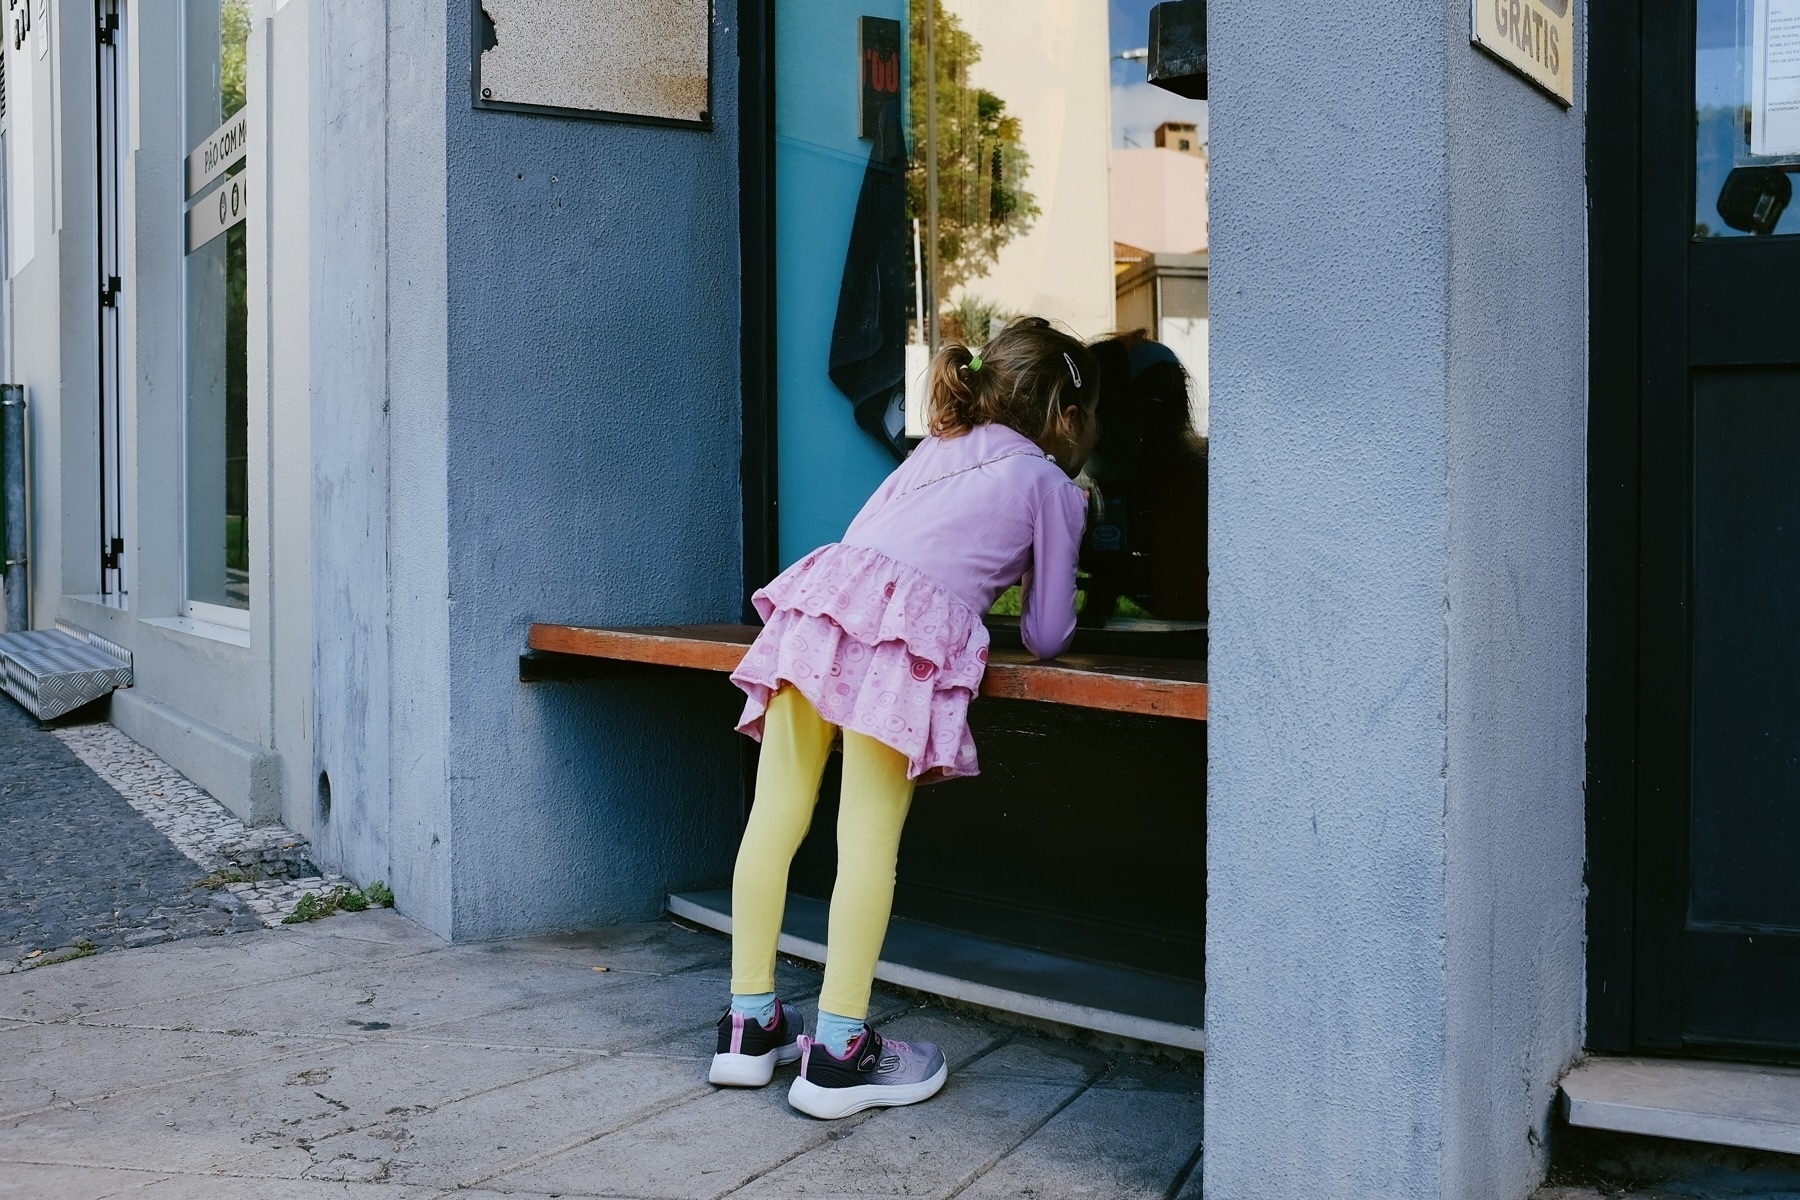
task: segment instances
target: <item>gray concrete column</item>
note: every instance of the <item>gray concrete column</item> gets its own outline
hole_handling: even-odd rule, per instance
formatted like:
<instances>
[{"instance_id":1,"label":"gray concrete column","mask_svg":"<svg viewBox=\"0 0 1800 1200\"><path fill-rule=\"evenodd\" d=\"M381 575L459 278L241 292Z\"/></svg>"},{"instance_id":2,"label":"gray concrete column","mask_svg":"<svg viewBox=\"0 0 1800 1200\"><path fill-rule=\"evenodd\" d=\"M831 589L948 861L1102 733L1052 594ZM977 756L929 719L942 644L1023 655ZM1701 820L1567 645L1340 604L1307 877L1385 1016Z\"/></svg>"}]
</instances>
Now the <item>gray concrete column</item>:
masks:
<instances>
[{"instance_id":1,"label":"gray concrete column","mask_svg":"<svg viewBox=\"0 0 1800 1200\"><path fill-rule=\"evenodd\" d=\"M1211 681L1205 1193L1212 1200L1441 1197L1518 1200L1541 1175L1555 1078L1580 1047L1582 1023L1582 736L1584 705L1585 230L1582 121L1470 46L1468 4L1409 1L1374 9L1263 0L1212 6L1212 274Z\"/></svg>"}]
</instances>

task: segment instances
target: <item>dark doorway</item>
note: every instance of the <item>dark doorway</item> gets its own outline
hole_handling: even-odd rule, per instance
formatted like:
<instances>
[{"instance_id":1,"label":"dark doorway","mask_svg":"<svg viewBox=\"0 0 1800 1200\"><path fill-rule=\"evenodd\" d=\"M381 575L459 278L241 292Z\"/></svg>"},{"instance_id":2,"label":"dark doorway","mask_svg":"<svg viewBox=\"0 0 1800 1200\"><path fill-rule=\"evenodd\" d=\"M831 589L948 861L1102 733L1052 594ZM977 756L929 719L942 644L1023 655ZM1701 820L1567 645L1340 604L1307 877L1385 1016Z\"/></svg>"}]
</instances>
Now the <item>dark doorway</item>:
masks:
<instances>
[{"instance_id":1,"label":"dark doorway","mask_svg":"<svg viewBox=\"0 0 1800 1200\"><path fill-rule=\"evenodd\" d=\"M1762 0L1640 0L1639 4L1594 7L1590 119L1593 281L1590 777L1592 1042L1597 1049L1800 1060L1800 286L1800 212L1787 206L1800 164L1800 131L1759 76L1779 49Z\"/></svg>"}]
</instances>

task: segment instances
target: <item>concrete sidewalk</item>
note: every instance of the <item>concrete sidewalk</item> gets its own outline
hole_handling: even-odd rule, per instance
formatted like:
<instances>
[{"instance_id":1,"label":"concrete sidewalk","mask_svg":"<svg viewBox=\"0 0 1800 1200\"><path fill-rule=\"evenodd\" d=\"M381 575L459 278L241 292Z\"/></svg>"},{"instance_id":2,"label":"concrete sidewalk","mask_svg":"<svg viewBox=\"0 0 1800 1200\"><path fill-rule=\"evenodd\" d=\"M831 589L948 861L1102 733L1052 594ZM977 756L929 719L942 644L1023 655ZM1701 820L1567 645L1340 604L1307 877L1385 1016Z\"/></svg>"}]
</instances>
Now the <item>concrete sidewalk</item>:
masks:
<instances>
[{"instance_id":1,"label":"concrete sidewalk","mask_svg":"<svg viewBox=\"0 0 1800 1200\"><path fill-rule=\"evenodd\" d=\"M943 1093L926 1104L823 1124L786 1106L787 1068L762 1091L716 1091L704 1077L729 972L726 940L667 922L616 928L585 937L449 946L394 913L374 911L302 925L119 951L0 977L0 1198L92 1198L562 1196L657 1198L845 1196L1191 1198L1200 1196L1201 1093L1198 1069L1083 1047L878 993L876 1016L893 1035L941 1043L954 1071ZM779 986L811 1017L819 974L784 963Z\"/></svg>"}]
</instances>

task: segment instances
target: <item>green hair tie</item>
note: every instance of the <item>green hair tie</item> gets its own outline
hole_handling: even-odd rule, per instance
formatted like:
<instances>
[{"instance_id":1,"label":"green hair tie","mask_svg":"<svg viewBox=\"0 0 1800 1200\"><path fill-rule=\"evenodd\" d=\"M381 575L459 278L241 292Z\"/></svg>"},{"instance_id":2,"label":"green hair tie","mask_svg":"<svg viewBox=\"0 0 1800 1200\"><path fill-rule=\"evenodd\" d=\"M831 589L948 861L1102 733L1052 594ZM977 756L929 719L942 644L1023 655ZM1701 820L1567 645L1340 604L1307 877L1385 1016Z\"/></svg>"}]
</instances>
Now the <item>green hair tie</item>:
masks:
<instances>
[{"instance_id":1,"label":"green hair tie","mask_svg":"<svg viewBox=\"0 0 1800 1200\"><path fill-rule=\"evenodd\" d=\"M968 369L973 373L979 371L983 364L983 360L978 353L971 353Z\"/></svg>"}]
</instances>

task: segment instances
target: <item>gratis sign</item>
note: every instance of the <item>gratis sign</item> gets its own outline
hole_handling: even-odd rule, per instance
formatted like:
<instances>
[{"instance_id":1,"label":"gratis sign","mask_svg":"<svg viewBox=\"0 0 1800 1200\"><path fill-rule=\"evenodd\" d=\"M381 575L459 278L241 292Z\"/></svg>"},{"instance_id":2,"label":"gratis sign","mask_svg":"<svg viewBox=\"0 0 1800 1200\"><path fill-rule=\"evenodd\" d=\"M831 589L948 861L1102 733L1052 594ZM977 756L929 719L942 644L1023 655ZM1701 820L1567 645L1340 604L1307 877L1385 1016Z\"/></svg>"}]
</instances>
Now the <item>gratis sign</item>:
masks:
<instances>
[{"instance_id":1,"label":"gratis sign","mask_svg":"<svg viewBox=\"0 0 1800 1200\"><path fill-rule=\"evenodd\" d=\"M1567 106L1573 103L1574 28L1576 0L1472 0L1472 41Z\"/></svg>"}]
</instances>

